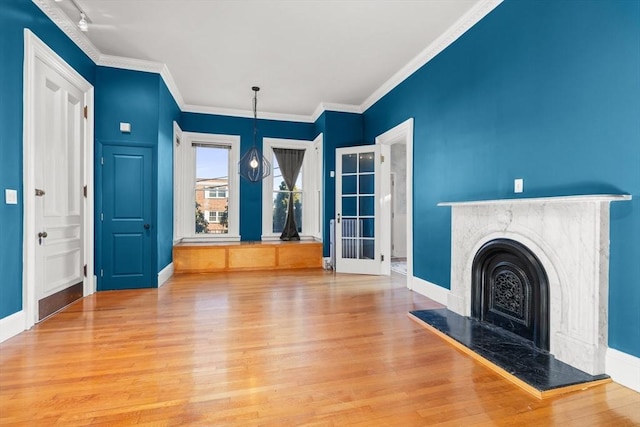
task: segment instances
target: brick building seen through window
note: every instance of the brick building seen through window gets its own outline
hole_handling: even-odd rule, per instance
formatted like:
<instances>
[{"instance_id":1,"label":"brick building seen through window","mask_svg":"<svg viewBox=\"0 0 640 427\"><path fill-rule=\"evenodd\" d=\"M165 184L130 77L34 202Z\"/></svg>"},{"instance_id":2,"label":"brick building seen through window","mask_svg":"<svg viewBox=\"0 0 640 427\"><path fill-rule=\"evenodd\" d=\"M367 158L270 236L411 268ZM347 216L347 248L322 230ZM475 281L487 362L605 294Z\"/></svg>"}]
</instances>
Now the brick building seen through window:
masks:
<instances>
[{"instance_id":1,"label":"brick building seen through window","mask_svg":"<svg viewBox=\"0 0 640 427\"><path fill-rule=\"evenodd\" d=\"M196 205L196 233L201 233L224 234L228 233L228 224L227 220L228 214L228 182L226 177L224 178L200 179L196 181L195 195Z\"/></svg>"}]
</instances>

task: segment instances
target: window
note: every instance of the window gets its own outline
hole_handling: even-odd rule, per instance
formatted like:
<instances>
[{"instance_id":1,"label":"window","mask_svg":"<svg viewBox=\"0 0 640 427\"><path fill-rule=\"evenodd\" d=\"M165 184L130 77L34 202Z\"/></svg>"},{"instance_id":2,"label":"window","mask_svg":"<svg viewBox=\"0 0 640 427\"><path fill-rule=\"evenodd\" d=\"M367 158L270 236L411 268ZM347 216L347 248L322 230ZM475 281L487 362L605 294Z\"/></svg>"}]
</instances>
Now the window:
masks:
<instances>
[{"instance_id":1,"label":"window","mask_svg":"<svg viewBox=\"0 0 640 427\"><path fill-rule=\"evenodd\" d=\"M228 196L228 190L225 186L220 188L206 188L205 191L205 198L225 198L225 200Z\"/></svg>"},{"instance_id":2,"label":"window","mask_svg":"<svg viewBox=\"0 0 640 427\"><path fill-rule=\"evenodd\" d=\"M176 150L177 161L182 167L181 176L177 176L175 185L176 197L179 204L176 210L177 221L179 230L178 237L182 240L220 240L235 241L239 240L239 182L237 174L237 167L240 137L236 136L183 132L182 143Z\"/></svg>"},{"instance_id":3,"label":"window","mask_svg":"<svg viewBox=\"0 0 640 427\"><path fill-rule=\"evenodd\" d=\"M291 140L270 138L263 138L263 154L272 165L272 173L263 180L263 208L262 217L263 221L262 234L262 240L277 240L282 232L285 222L288 208L289 194L293 192L294 213L300 237L322 239L321 214L321 200L322 142L322 134L314 141ZM289 191L284 181L276 158L272 148L305 149L304 161L292 192Z\"/></svg>"},{"instance_id":4,"label":"window","mask_svg":"<svg viewBox=\"0 0 640 427\"><path fill-rule=\"evenodd\" d=\"M209 217L208 221L210 222L214 222L218 223L222 220L222 216L224 213L225 212L216 211L213 211L209 212Z\"/></svg>"},{"instance_id":5,"label":"window","mask_svg":"<svg viewBox=\"0 0 640 427\"><path fill-rule=\"evenodd\" d=\"M288 210L288 206L291 194L293 195L294 213L298 232L302 233L303 218L302 214L303 198L303 186L302 181L304 166L301 169L297 178L293 191L289 190L283 178L275 154L272 162L273 190L272 198L273 202L272 213L272 221L271 234L278 234L282 232L284 228Z\"/></svg>"}]
</instances>

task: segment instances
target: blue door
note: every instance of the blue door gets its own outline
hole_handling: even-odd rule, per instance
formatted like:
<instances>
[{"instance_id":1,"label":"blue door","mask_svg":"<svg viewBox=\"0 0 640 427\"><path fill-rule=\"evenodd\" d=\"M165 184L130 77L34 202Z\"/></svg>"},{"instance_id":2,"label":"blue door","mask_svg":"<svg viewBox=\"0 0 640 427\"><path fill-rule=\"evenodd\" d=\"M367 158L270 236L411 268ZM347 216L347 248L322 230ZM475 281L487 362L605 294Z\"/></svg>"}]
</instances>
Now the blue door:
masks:
<instances>
[{"instance_id":1,"label":"blue door","mask_svg":"<svg viewBox=\"0 0 640 427\"><path fill-rule=\"evenodd\" d=\"M98 289L109 290L152 287L157 286L153 279L152 238L155 228L152 222L152 149L147 147L110 146L106 144L103 149L102 170L102 248L101 276Z\"/></svg>"}]
</instances>

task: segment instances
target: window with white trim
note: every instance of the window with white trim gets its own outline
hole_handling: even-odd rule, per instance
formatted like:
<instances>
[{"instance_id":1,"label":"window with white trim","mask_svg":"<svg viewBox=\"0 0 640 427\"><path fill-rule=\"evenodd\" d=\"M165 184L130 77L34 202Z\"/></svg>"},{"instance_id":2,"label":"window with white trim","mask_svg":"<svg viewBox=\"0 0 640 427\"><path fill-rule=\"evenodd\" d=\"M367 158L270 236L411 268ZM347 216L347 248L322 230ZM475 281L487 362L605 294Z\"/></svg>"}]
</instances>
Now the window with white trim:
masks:
<instances>
[{"instance_id":1,"label":"window with white trim","mask_svg":"<svg viewBox=\"0 0 640 427\"><path fill-rule=\"evenodd\" d=\"M214 188L205 188L205 198L224 198L224 199L228 198L228 191L227 187L221 187L217 188L213 187Z\"/></svg>"},{"instance_id":2,"label":"window with white trim","mask_svg":"<svg viewBox=\"0 0 640 427\"><path fill-rule=\"evenodd\" d=\"M322 134L314 141L295 140L268 138L263 138L263 154L272 165L272 173L267 177L263 181L262 240L276 240L280 237L286 218L289 194L293 192L294 208L294 213L300 237L322 239L321 214L321 196L322 146ZM294 188L290 192L282 178L276 158L273 152L273 148L281 148L305 150L304 160Z\"/></svg>"},{"instance_id":3,"label":"window with white trim","mask_svg":"<svg viewBox=\"0 0 640 427\"><path fill-rule=\"evenodd\" d=\"M205 218L206 216L208 222L211 223L221 223L221 221L223 221L224 216L224 212L222 211L205 211Z\"/></svg>"},{"instance_id":4,"label":"window with white trim","mask_svg":"<svg viewBox=\"0 0 640 427\"><path fill-rule=\"evenodd\" d=\"M181 173L175 176L176 215L179 240L188 241L216 240L239 241L239 181L237 170L239 156L240 136L183 132L180 145L176 147L176 163L181 167L175 169Z\"/></svg>"}]
</instances>

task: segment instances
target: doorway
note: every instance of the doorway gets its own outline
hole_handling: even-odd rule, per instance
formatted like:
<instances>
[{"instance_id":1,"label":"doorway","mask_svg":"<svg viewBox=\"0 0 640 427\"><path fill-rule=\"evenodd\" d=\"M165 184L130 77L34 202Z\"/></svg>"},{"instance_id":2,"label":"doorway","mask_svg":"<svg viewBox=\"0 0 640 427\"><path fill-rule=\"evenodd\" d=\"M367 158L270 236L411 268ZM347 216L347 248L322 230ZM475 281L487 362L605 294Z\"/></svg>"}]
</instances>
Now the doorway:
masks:
<instances>
[{"instance_id":1,"label":"doorway","mask_svg":"<svg viewBox=\"0 0 640 427\"><path fill-rule=\"evenodd\" d=\"M382 194L383 208L381 230L381 240L384 246L381 252L391 254L387 274L394 271L407 275L407 286L412 289L413 265L413 224L412 191L413 139L413 119L411 118L375 138L376 144L380 146L383 159L381 170Z\"/></svg>"},{"instance_id":2,"label":"doorway","mask_svg":"<svg viewBox=\"0 0 640 427\"><path fill-rule=\"evenodd\" d=\"M78 298L94 293L93 257L93 86L29 30L25 30L23 178L24 227L23 302L26 329Z\"/></svg>"}]
</instances>

